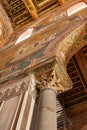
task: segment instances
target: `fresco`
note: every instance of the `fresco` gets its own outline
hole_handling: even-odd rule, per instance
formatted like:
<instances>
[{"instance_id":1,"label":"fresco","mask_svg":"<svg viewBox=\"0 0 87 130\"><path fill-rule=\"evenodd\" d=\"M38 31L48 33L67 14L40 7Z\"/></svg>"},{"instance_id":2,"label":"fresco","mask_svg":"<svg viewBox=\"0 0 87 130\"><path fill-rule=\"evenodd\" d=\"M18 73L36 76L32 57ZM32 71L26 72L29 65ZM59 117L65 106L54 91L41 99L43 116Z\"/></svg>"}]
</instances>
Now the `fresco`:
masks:
<instances>
[{"instance_id":1,"label":"fresco","mask_svg":"<svg viewBox=\"0 0 87 130\"><path fill-rule=\"evenodd\" d=\"M9 44L10 46L7 45L7 47L2 49L0 52L0 77L1 75L0 83L1 83L6 80L6 81L10 78L12 78L22 73L28 73L34 70L34 69L43 65L51 59L53 58L57 59L58 63L57 67L58 69L58 73L62 83L65 86L71 87L71 83L66 71L65 65L68 61L73 55L77 51L87 43L87 32L86 28L87 20L87 7L86 9L81 11L80 14L75 14L69 17L67 16L66 12L65 12L68 5L59 10L57 9L55 9L52 13L52 14L47 15L42 18L38 20L34 23L34 22L30 24L22 30L22 29L17 32L17 31L13 34L9 42ZM29 26L34 28L33 32L30 38L27 39L17 45L15 45L15 43L17 39ZM2 72L3 69L3 74ZM60 73L61 71L61 75Z\"/></svg>"},{"instance_id":2,"label":"fresco","mask_svg":"<svg viewBox=\"0 0 87 130\"><path fill-rule=\"evenodd\" d=\"M13 29L11 23L6 13L3 8L3 7L0 2L0 48L4 46L2 45L5 45L9 40L11 33L12 35Z\"/></svg>"}]
</instances>

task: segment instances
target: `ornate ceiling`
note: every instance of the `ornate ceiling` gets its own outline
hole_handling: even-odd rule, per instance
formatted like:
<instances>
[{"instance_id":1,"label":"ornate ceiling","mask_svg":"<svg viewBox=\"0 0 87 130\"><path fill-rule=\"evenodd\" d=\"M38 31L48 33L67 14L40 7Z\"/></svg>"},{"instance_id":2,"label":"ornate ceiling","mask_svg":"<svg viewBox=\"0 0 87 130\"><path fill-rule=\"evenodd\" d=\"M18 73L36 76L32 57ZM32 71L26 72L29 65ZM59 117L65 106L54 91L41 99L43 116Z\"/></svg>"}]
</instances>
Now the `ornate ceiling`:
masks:
<instances>
[{"instance_id":1,"label":"ornate ceiling","mask_svg":"<svg viewBox=\"0 0 87 130\"><path fill-rule=\"evenodd\" d=\"M85 38L87 34L86 33L86 14L87 8L81 11L80 14L76 14L69 17L67 16L67 12L68 4L65 5L67 6L64 6L57 8L51 10L51 12L47 11L49 13L45 14L42 18L42 14L38 20L35 20L27 24L26 27L18 29L16 29L13 32L10 37L9 40L6 45L3 46L0 51L0 76L1 76L0 83L1 83L6 80L6 81L15 76L27 70L27 69L31 70L31 67L33 70L33 67L43 63L53 57L58 57L63 59L64 65L76 51L86 44L86 40ZM29 28L33 28L33 31L30 38L28 38L25 40L16 45L17 40L20 36L22 34L28 29L31 29ZM13 9L13 5L18 6L12 1L6 1L10 7L10 3L12 6L10 10L10 12L12 8ZM71 49L72 52L70 57L68 57L68 53ZM68 5L71 6L74 4L73 2ZM72 46L74 42L76 42L75 46ZM42 2L41 1L42 5L46 5ZM38 4L39 0L37 3L38 7L39 6ZM17 9L13 10L15 11L17 11ZM13 16L13 20L14 18L16 16ZM9 33L9 28L7 32ZM14 26L13 25L13 30L14 30ZM39 8L42 8L42 6L40 5L41 7ZM21 5L23 3L22 1ZM39 15L38 12L37 15ZM8 25L12 23L8 22L10 23ZM59 48L59 50L56 49ZM6 42L6 37L5 40ZM69 41L69 45L68 43Z\"/></svg>"},{"instance_id":2,"label":"ornate ceiling","mask_svg":"<svg viewBox=\"0 0 87 130\"><path fill-rule=\"evenodd\" d=\"M82 2L81 0L73 1L68 3L67 1L59 0L34 0L30 1L30 6L28 2L28 5L26 0L1 0L0 3L0 58L0 84L13 82L13 78L15 82L16 76L22 77L25 75L27 75L36 68L43 65L44 64L57 57L57 61L62 64L59 66L66 66L69 61L68 67L67 68L74 85L72 90L69 91L70 94L67 98L67 94L65 92L62 96L64 99L65 105L67 109L70 106L76 105L76 103L80 103L82 99L84 102L87 98L86 91L84 86L85 86L79 72L75 69L80 67L76 67L77 62L76 64L75 58L71 60L70 59L74 54L87 44L87 8L85 8L77 13L74 14L68 17L67 10L78 2ZM60 77L62 84L70 88L71 86L71 82L66 72L67 71L65 67L60 67L58 72L63 74ZM25 33L28 29L32 29L32 32L31 37L28 37L24 40L16 44L19 37ZM72 95L77 95L78 91L78 95L76 99L70 100L68 100L75 96ZM87 3L87 0L84 1ZM79 90L76 87L78 86Z\"/></svg>"}]
</instances>

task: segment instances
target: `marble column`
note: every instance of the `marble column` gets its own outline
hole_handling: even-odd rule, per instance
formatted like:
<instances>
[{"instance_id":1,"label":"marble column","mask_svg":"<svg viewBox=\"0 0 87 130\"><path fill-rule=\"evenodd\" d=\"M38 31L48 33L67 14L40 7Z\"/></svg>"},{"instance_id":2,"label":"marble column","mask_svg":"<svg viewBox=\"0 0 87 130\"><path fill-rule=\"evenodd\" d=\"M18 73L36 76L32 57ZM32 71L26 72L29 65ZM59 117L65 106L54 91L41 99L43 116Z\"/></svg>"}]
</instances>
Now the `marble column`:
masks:
<instances>
[{"instance_id":1,"label":"marble column","mask_svg":"<svg viewBox=\"0 0 87 130\"><path fill-rule=\"evenodd\" d=\"M54 92L55 91L49 88L45 89L40 93L39 101L38 110L37 117L36 126L35 130L57 130L57 123L56 108L56 93Z\"/></svg>"},{"instance_id":2,"label":"marble column","mask_svg":"<svg viewBox=\"0 0 87 130\"><path fill-rule=\"evenodd\" d=\"M53 62L48 63L45 65L35 70L34 72L36 87L39 88L40 92L39 97L38 110L37 114L36 125L35 130L57 130L57 122L56 105L56 94L64 91L64 87L60 84L60 81L59 76L56 69L56 65L55 61L51 61Z\"/></svg>"}]
</instances>

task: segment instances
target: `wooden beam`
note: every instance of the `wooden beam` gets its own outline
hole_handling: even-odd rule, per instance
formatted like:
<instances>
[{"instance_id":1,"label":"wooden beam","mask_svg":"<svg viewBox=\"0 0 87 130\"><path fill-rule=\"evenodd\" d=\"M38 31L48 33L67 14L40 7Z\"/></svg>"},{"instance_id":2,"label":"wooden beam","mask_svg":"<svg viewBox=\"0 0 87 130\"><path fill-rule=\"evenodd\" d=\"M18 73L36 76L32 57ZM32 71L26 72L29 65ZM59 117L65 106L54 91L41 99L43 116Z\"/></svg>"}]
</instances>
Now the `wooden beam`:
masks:
<instances>
[{"instance_id":1,"label":"wooden beam","mask_svg":"<svg viewBox=\"0 0 87 130\"><path fill-rule=\"evenodd\" d=\"M24 3L26 7L34 19L37 19L38 17L36 6L34 4L32 0L22 0Z\"/></svg>"},{"instance_id":2,"label":"wooden beam","mask_svg":"<svg viewBox=\"0 0 87 130\"><path fill-rule=\"evenodd\" d=\"M61 5L64 4L65 4L65 0L58 0L58 1Z\"/></svg>"},{"instance_id":3,"label":"wooden beam","mask_svg":"<svg viewBox=\"0 0 87 130\"><path fill-rule=\"evenodd\" d=\"M33 4L34 4L36 9L38 8L36 0L32 0Z\"/></svg>"},{"instance_id":4,"label":"wooden beam","mask_svg":"<svg viewBox=\"0 0 87 130\"><path fill-rule=\"evenodd\" d=\"M81 80L83 84L84 89L86 92L87 94L87 86L86 88L87 84L87 73L86 75L87 69L87 60L85 56L82 51L81 49L80 51L75 54L74 59L76 63L78 68L80 68L78 70L80 74L80 76L82 80Z\"/></svg>"}]
</instances>

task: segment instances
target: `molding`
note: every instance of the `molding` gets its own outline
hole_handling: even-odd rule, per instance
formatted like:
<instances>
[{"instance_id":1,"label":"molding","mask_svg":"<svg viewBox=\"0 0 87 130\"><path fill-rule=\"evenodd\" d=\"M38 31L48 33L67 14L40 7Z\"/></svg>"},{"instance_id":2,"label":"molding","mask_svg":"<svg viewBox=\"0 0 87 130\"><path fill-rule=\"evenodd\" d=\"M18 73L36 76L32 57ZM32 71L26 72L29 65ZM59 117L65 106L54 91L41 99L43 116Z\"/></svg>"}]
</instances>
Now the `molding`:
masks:
<instances>
[{"instance_id":1,"label":"molding","mask_svg":"<svg viewBox=\"0 0 87 130\"><path fill-rule=\"evenodd\" d=\"M19 94L22 93L27 90L29 86L30 80L31 79L29 75L28 77L22 79L14 83L12 83L8 85L1 85L0 88L0 101L6 100Z\"/></svg>"},{"instance_id":2,"label":"molding","mask_svg":"<svg viewBox=\"0 0 87 130\"><path fill-rule=\"evenodd\" d=\"M33 74L30 74L30 75L15 82L8 85L4 84L6 85L1 85L0 88L0 101L3 101L13 97L24 92L28 90L30 91L28 91L29 93L32 97L33 98L35 99L36 97L35 80Z\"/></svg>"}]
</instances>

